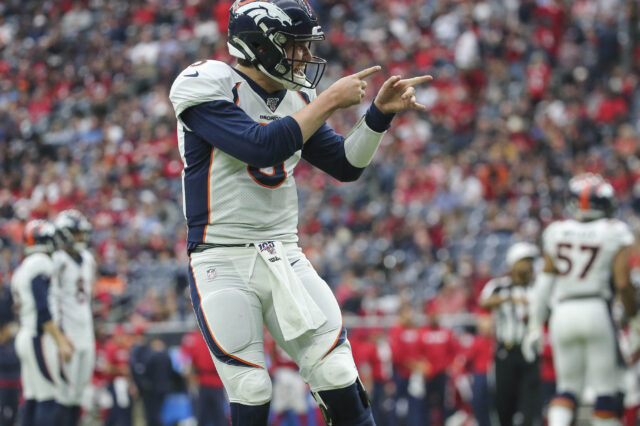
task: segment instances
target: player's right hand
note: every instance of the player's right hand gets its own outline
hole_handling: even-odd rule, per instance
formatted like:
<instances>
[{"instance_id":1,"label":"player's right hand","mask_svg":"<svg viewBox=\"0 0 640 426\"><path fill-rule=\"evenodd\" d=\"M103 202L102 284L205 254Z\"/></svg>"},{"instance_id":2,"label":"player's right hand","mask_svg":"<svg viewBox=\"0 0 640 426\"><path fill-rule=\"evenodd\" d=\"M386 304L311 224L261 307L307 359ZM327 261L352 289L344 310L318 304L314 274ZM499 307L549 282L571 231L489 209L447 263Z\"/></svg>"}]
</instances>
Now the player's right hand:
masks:
<instances>
[{"instance_id":1,"label":"player's right hand","mask_svg":"<svg viewBox=\"0 0 640 426\"><path fill-rule=\"evenodd\" d=\"M59 351L61 359L66 362L70 361L74 350L73 346L70 340L66 335L62 335L62 337L58 343Z\"/></svg>"},{"instance_id":2,"label":"player's right hand","mask_svg":"<svg viewBox=\"0 0 640 426\"><path fill-rule=\"evenodd\" d=\"M336 108L341 109L347 108L351 106L359 104L365 96L365 90L367 86L365 79L381 70L381 66L374 66L360 71L354 74L341 78L331 85L324 93L331 96L331 98L335 104Z\"/></svg>"}]
</instances>

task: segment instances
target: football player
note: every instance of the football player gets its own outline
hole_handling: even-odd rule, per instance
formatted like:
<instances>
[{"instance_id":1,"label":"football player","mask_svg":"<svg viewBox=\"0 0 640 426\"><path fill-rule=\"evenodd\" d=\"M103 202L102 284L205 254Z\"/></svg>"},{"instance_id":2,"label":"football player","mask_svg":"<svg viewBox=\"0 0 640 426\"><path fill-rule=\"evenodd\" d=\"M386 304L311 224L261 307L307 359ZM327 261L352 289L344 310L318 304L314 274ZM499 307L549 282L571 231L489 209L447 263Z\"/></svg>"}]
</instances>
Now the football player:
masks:
<instances>
[{"instance_id":1,"label":"football player","mask_svg":"<svg viewBox=\"0 0 640 426\"><path fill-rule=\"evenodd\" d=\"M404 79L397 75L386 80L368 110L346 137L337 134L325 122L334 112L360 103L365 96L366 78L382 69L377 65L341 79L317 96L315 90L327 62L311 53L312 45L325 37L321 27L307 0L237 0L230 8L228 46L230 54L239 59L236 67L214 60L197 61L179 74L169 93L178 121L178 144L184 165L183 178L184 211L188 226L189 274L192 302L202 332L208 344L230 400L232 425L266 425L272 391L263 348L263 324L267 327L279 346L295 361L330 425L373 425L367 394L361 385L342 324L339 307L327 284L319 277L297 244L298 203L293 170L301 158L341 181L354 181L371 161L395 113L424 107L416 102L414 86L431 80L430 75Z\"/></svg>"},{"instance_id":2,"label":"football player","mask_svg":"<svg viewBox=\"0 0 640 426\"><path fill-rule=\"evenodd\" d=\"M529 358L537 348L547 307L551 306L549 325L554 365L557 376L557 393L548 410L548 421L550 426L563 426L572 424L579 399L586 383L590 385L597 395L593 413L593 425L619 425L621 408L618 396L620 355L610 305L616 291L629 317L636 314L635 293L630 280L629 249L635 238L626 224L612 217L615 210L614 189L608 182L598 175L584 174L572 178L569 183L570 200L569 207L574 218L553 223L544 231L542 238L545 263L543 273L539 274L534 287L530 316L530 328L522 349Z\"/></svg>"},{"instance_id":3,"label":"football player","mask_svg":"<svg viewBox=\"0 0 640 426\"><path fill-rule=\"evenodd\" d=\"M56 278L54 286L54 302L60 327L71 340L75 350L71 359L61 365L63 378L56 398L59 405L58 424L65 426L77 425L80 419L82 394L91 379L95 362L95 342L91 306L91 298L96 266L94 258L88 248L88 242L91 230L91 226L87 219L77 210L66 210L58 214L54 222L63 244L52 256L56 270Z\"/></svg>"},{"instance_id":4,"label":"football player","mask_svg":"<svg viewBox=\"0 0 640 426\"><path fill-rule=\"evenodd\" d=\"M72 357L73 347L69 339L60 329L53 319L51 306L50 287L54 272L54 265L50 255L55 251L56 231L54 225L42 220L34 220L27 223L25 229L25 257L20 265L14 272L12 279L12 291L14 302L18 308L20 326L16 339L16 351L20 360L23 391L25 402L22 425L50 425L56 410L55 398L57 393L56 386L60 381L60 359L67 361Z\"/></svg>"}]
</instances>

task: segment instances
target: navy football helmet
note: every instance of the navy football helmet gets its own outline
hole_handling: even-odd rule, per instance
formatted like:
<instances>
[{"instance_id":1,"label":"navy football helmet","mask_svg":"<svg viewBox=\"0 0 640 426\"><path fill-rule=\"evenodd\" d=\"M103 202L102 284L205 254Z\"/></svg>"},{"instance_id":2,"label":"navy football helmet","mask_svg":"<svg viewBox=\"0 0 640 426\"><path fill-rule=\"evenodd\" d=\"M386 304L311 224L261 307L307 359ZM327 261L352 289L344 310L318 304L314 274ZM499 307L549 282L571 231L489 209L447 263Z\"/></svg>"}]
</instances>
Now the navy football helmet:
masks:
<instances>
[{"instance_id":1,"label":"navy football helmet","mask_svg":"<svg viewBox=\"0 0 640 426\"><path fill-rule=\"evenodd\" d=\"M50 254L54 252L58 245L58 239L55 226L51 223L44 220L37 219L29 221L25 226L24 231L25 254L29 255L33 253L45 253Z\"/></svg>"},{"instance_id":2,"label":"navy football helmet","mask_svg":"<svg viewBox=\"0 0 640 426\"><path fill-rule=\"evenodd\" d=\"M577 220L586 221L609 217L613 215L617 207L615 196L615 192L611 184L605 180L602 176L591 173L586 173L573 177L569 182L569 190L570 196L569 205L569 209L571 213Z\"/></svg>"},{"instance_id":3,"label":"navy football helmet","mask_svg":"<svg viewBox=\"0 0 640 426\"><path fill-rule=\"evenodd\" d=\"M55 220L55 226L61 238L63 244L67 247L79 252L87 247L90 233L92 229L91 225L87 219L78 210L70 209L59 213Z\"/></svg>"},{"instance_id":4,"label":"navy football helmet","mask_svg":"<svg viewBox=\"0 0 640 426\"><path fill-rule=\"evenodd\" d=\"M311 89L315 88L323 75L327 60L314 56L307 60L295 59L296 44L303 44L310 46L311 42L324 40L325 36L314 12L306 0L236 0L230 9L228 32L228 48L231 55L246 60L273 79L283 84L285 88L290 90ZM286 47L290 47L291 56L288 56Z\"/></svg>"}]
</instances>

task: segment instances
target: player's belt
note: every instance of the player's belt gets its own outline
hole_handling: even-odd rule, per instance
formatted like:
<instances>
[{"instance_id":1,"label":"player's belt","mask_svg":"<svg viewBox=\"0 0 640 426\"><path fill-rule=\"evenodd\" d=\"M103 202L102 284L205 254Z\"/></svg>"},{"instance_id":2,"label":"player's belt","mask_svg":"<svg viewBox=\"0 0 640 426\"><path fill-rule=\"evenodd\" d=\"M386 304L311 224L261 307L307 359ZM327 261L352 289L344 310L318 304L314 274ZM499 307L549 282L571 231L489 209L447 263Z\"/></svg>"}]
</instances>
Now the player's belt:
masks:
<instances>
[{"instance_id":1,"label":"player's belt","mask_svg":"<svg viewBox=\"0 0 640 426\"><path fill-rule=\"evenodd\" d=\"M243 247L246 248L251 247L255 244L251 243L237 244L219 244L205 243L201 243L191 250L191 253L199 253L209 249L218 248Z\"/></svg>"},{"instance_id":2,"label":"player's belt","mask_svg":"<svg viewBox=\"0 0 640 426\"><path fill-rule=\"evenodd\" d=\"M596 298L601 299L605 299L602 295L598 294L584 294L580 295L574 295L568 296L558 299L558 303L564 302L567 301L585 299L591 299Z\"/></svg>"},{"instance_id":3,"label":"player's belt","mask_svg":"<svg viewBox=\"0 0 640 426\"><path fill-rule=\"evenodd\" d=\"M520 343L512 342L498 342L498 346L499 348L503 348L509 350L511 350L515 348L518 349L520 348Z\"/></svg>"}]
</instances>

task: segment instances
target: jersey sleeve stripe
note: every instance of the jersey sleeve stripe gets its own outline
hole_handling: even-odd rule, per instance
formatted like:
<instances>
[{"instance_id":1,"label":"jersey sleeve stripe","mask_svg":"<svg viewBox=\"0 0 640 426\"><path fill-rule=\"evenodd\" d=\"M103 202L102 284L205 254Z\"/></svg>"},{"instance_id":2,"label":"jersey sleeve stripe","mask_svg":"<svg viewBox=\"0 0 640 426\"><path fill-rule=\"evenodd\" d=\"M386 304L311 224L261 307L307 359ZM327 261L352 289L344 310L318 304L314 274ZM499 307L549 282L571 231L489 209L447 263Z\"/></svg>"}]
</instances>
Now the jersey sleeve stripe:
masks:
<instances>
[{"instance_id":1,"label":"jersey sleeve stripe","mask_svg":"<svg viewBox=\"0 0 640 426\"><path fill-rule=\"evenodd\" d=\"M302 92L298 91L298 94L305 104L309 104L310 102L309 97L308 99L307 95Z\"/></svg>"},{"instance_id":2,"label":"jersey sleeve stripe","mask_svg":"<svg viewBox=\"0 0 640 426\"><path fill-rule=\"evenodd\" d=\"M239 101L239 98L238 89L242 82L241 82L236 83L236 84L232 90L233 98L233 103L237 105L238 105Z\"/></svg>"},{"instance_id":3,"label":"jersey sleeve stripe","mask_svg":"<svg viewBox=\"0 0 640 426\"><path fill-rule=\"evenodd\" d=\"M192 303L198 324L207 345L212 354L220 361L230 365L243 366L248 366L263 369L262 366L249 362L228 353L221 347L214 337L207 319L202 310L201 297L197 284L193 267L190 261L189 268L189 274L188 274Z\"/></svg>"}]
</instances>

